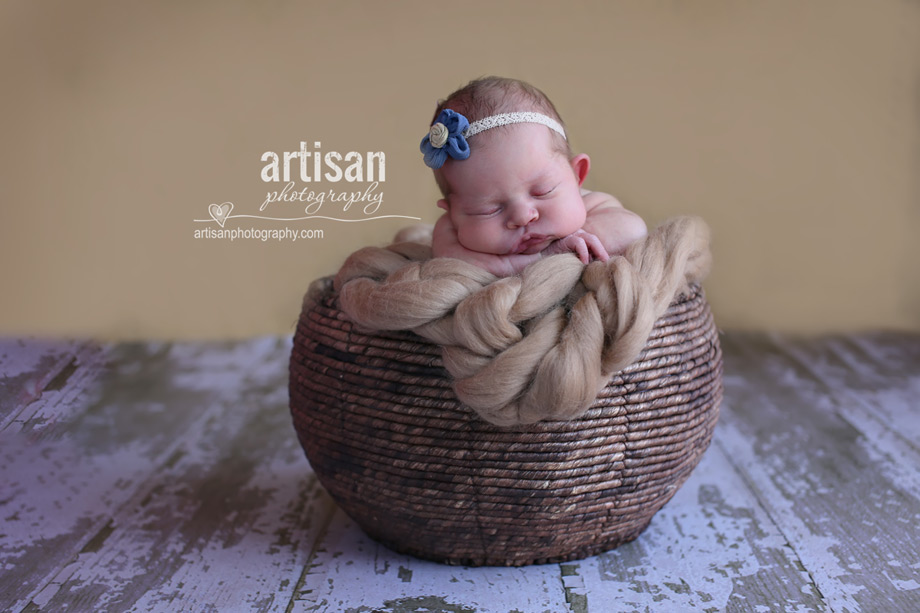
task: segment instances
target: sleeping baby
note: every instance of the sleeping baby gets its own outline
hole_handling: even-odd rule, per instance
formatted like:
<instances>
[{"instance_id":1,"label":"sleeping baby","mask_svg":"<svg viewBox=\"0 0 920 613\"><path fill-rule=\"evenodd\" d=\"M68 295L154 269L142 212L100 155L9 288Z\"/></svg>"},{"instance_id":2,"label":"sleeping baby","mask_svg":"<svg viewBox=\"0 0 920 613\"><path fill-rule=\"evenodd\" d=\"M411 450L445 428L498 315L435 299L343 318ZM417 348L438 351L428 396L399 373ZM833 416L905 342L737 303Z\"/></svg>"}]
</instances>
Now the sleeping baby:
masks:
<instances>
[{"instance_id":1,"label":"sleeping baby","mask_svg":"<svg viewBox=\"0 0 920 613\"><path fill-rule=\"evenodd\" d=\"M437 204L446 211L435 224L432 240L432 256L460 258L486 269L500 277L519 273L529 264L547 255L573 251L585 264L593 260L606 261L610 255L621 254L634 241L646 235L646 225L639 216L625 209L612 195L581 189L591 165L586 154L573 155L562 122L552 102L538 89L522 81L488 76L461 88L438 105L433 124L420 145L426 165L432 168L443 197Z\"/></svg>"}]
</instances>

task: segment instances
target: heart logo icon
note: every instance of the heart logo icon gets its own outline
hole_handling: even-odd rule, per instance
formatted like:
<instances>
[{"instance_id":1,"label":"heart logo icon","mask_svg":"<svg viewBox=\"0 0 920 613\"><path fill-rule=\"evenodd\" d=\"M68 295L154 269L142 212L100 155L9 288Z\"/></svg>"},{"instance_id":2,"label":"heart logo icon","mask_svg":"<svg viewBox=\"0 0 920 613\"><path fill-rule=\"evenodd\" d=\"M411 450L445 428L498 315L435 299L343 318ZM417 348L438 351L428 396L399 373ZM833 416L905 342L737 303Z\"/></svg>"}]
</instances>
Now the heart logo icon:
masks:
<instances>
[{"instance_id":1,"label":"heart logo icon","mask_svg":"<svg viewBox=\"0 0 920 613\"><path fill-rule=\"evenodd\" d=\"M212 218L223 228L225 222L233 208L233 204L230 202L225 202L219 205L214 203L209 205L209 212Z\"/></svg>"}]
</instances>

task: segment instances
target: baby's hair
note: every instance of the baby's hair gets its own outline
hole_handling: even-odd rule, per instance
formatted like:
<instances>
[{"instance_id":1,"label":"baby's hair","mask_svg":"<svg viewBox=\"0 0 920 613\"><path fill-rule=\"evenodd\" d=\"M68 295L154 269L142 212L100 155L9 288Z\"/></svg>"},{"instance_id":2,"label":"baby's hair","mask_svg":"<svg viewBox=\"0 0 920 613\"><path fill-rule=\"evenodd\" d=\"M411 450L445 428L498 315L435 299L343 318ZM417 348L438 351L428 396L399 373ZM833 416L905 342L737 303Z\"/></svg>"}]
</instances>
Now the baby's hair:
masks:
<instances>
[{"instance_id":1,"label":"baby's hair","mask_svg":"<svg viewBox=\"0 0 920 613\"><path fill-rule=\"evenodd\" d=\"M444 109L448 108L465 116L470 122L501 113L521 111L539 112L553 118L564 127L564 123L552 102L541 90L523 81L502 77L490 76L474 80L452 93L438 104L431 122L432 124ZM566 138L551 130L552 146L569 160L572 156L572 150ZM435 179L442 193L446 198L449 193L449 187L441 169L434 169ZM500 126L489 130L506 130L509 126ZM475 146L474 140L478 137L472 137L471 146Z\"/></svg>"}]
</instances>

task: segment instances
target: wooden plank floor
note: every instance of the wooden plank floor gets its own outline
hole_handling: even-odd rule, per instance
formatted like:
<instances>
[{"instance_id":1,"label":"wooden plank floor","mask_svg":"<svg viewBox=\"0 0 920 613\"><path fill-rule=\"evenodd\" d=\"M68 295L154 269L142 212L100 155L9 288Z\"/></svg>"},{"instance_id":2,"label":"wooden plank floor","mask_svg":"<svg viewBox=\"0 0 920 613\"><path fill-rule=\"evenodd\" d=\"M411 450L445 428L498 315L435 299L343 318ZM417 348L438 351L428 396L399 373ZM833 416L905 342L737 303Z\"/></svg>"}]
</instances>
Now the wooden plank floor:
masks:
<instances>
[{"instance_id":1,"label":"wooden plank floor","mask_svg":"<svg viewBox=\"0 0 920 613\"><path fill-rule=\"evenodd\" d=\"M575 611L920 611L920 335L877 334L801 340L758 334L727 334L722 339L725 356L725 400L713 443L694 474L638 540L610 552L577 562L518 568L470 568L445 566L394 553L368 539L330 500L313 476L293 433L287 406L286 373L290 339L265 338L245 342L99 345L85 341L0 340L0 611L21 611L548 612Z\"/></svg>"}]
</instances>

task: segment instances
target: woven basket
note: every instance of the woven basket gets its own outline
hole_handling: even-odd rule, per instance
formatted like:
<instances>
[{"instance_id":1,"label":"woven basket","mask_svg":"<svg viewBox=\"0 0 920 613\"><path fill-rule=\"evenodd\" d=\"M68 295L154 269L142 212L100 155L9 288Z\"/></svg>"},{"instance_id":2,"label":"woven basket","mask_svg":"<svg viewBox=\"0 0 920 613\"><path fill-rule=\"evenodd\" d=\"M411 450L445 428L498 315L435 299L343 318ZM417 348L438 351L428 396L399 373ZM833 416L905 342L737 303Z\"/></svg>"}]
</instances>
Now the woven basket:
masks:
<instances>
[{"instance_id":1,"label":"woven basket","mask_svg":"<svg viewBox=\"0 0 920 613\"><path fill-rule=\"evenodd\" d=\"M721 353L716 329L702 291L695 287L690 296L673 304L658 322L637 361L613 377L586 414L578 419L507 428L490 425L457 401L441 361L440 347L410 332L365 333L356 329L336 307L331 284L327 282L308 295L296 330L290 364L290 403L295 430L317 477L340 507L373 538L399 552L457 565L520 565L571 560L599 553L636 538L687 478L711 440L721 398Z\"/></svg>"}]
</instances>

